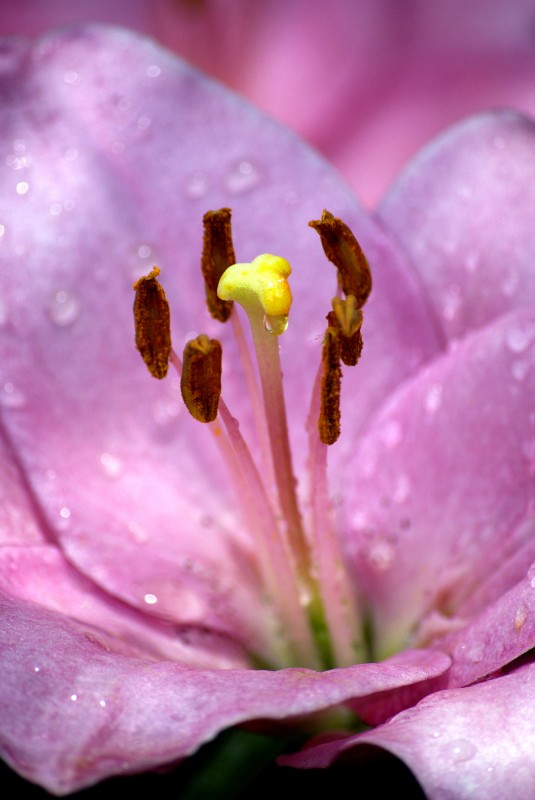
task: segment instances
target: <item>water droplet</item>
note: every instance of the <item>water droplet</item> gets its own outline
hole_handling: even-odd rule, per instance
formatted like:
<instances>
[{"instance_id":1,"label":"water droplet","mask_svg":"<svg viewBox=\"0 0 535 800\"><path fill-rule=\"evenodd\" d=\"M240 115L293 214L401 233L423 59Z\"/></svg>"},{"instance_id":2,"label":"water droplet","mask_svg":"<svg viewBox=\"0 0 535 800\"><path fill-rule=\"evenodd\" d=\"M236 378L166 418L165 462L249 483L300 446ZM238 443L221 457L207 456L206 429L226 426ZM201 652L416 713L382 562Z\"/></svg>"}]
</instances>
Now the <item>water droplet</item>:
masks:
<instances>
[{"instance_id":1,"label":"water droplet","mask_svg":"<svg viewBox=\"0 0 535 800\"><path fill-rule=\"evenodd\" d=\"M377 537L370 545L364 549L362 554L367 561L376 571L381 572L388 570L392 565L395 559L395 549L391 543L384 537Z\"/></svg>"},{"instance_id":2,"label":"water droplet","mask_svg":"<svg viewBox=\"0 0 535 800\"><path fill-rule=\"evenodd\" d=\"M266 331L271 334L277 336L285 332L288 327L288 315L270 315L266 314L264 317L264 326Z\"/></svg>"},{"instance_id":3,"label":"water droplet","mask_svg":"<svg viewBox=\"0 0 535 800\"><path fill-rule=\"evenodd\" d=\"M522 451L525 457L530 461L535 461L535 439L531 439L522 443Z\"/></svg>"},{"instance_id":4,"label":"water droplet","mask_svg":"<svg viewBox=\"0 0 535 800\"><path fill-rule=\"evenodd\" d=\"M143 115L138 118L137 124L137 128L140 130L147 130L150 126L152 121L151 118L145 115Z\"/></svg>"},{"instance_id":5,"label":"water droplet","mask_svg":"<svg viewBox=\"0 0 535 800\"><path fill-rule=\"evenodd\" d=\"M152 252L151 247L145 244L143 244L138 247L137 251L139 258L144 259L146 259L150 257Z\"/></svg>"},{"instance_id":6,"label":"water droplet","mask_svg":"<svg viewBox=\"0 0 535 800\"><path fill-rule=\"evenodd\" d=\"M284 201L289 205L295 205L298 201L298 195L296 191L292 190L288 190L284 195Z\"/></svg>"},{"instance_id":7,"label":"water droplet","mask_svg":"<svg viewBox=\"0 0 535 800\"><path fill-rule=\"evenodd\" d=\"M63 209L61 203L57 202L55 202L51 204L50 208L50 212L52 216L57 216L61 213Z\"/></svg>"},{"instance_id":8,"label":"water droplet","mask_svg":"<svg viewBox=\"0 0 535 800\"><path fill-rule=\"evenodd\" d=\"M461 289L458 284L451 284L448 293L444 298L443 305L443 315L445 319L451 321L456 317L462 305Z\"/></svg>"},{"instance_id":9,"label":"water droplet","mask_svg":"<svg viewBox=\"0 0 535 800\"><path fill-rule=\"evenodd\" d=\"M229 191L234 194L241 194L251 190L257 186L260 176L257 170L251 162L243 160L237 166L230 171L226 178L226 186Z\"/></svg>"},{"instance_id":10,"label":"water droplet","mask_svg":"<svg viewBox=\"0 0 535 800\"><path fill-rule=\"evenodd\" d=\"M436 412L440 407L442 403L442 396L443 388L442 384L437 382L430 388L425 397L424 404L426 411L431 414Z\"/></svg>"},{"instance_id":11,"label":"water droplet","mask_svg":"<svg viewBox=\"0 0 535 800\"><path fill-rule=\"evenodd\" d=\"M7 324L9 315L8 311L8 307L6 301L0 296L0 328L5 327Z\"/></svg>"},{"instance_id":12,"label":"water droplet","mask_svg":"<svg viewBox=\"0 0 535 800\"><path fill-rule=\"evenodd\" d=\"M145 542L149 539L147 532L143 529L141 525L135 521L130 521L128 524L128 529L131 534L133 539L137 542L141 543Z\"/></svg>"},{"instance_id":13,"label":"water droplet","mask_svg":"<svg viewBox=\"0 0 535 800\"><path fill-rule=\"evenodd\" d=\"M70 700L75 702L76 701L78 700L78 695L75 693L74 693L70 695Z\"/></svg>"},{"instance_id":14,"label":"water droplet","mask_svg":"<svg viewBox=\"0 0 535 800\"><path fill-rule=\"evenodd\" d=\"M34 666L34 672L39 673L41 668L38 666Z\"/></svg>"},{"instance_id":15,"label":"water droplet","mask_svg":"<svg viewBox=\"0 0 535 800\"><path fill-rule=\"evenodd\" d=\"M105 452L100 457L100 463L106 476L113 479L119 478L123 471L123 465L119 459L109 453Z\"/></svg>"},{"instance_id":16,"label":"water droplet","mask_svg":"<svg viewBox=\"0 0 535 800\"><path fill-rule=\"evenodd\" d=\"M74 209L75 205L75 201L70 198L66 198L63 203L63 207L66 211L70 211Z\"/></svg>"},{"instance_id":17,"label":"water droplet","mask_svg":"<svg viewBox=\"0 0 535 800\"><path fill-rule=\"evenodd\" d=\"M60 517L65 520L69 519L71 515L70 509L67 507L62 507L59 512Z\"/></svg>"},{"instance_id":18,"label":"water droplet","mask_svg":"<svg viewBox=\"0 0 535 800\"><path fill-rule=\"evenodd\" d=\"M527 374L531 366L529 362L520 360L512 363L511 372L514 379L519 382L523 381Z\"/></svg>"},{"instance_id":19,"label":"water droplet","mask_svg":"<svg viewBox=\"0 0 535 800\"><path fill-rule=\"evenodd\" d=\"M99 702L99 706L103 708L107 707L106 706L106 701L103 699L102 698Z\"/></svg>"},{"instance_id":20,"label":"water droplet","mask_svg":"<svg viewBox=\"0 0 535 800\"><path fill-rule=\"evenodd\" d=\"M69 70L64 73L64 74L63 78L66 83L71 85L77 82L78 80L78 74L75 70Z\"/></svg>"},{"instance_id":21,"label":"water droplet","mask_svg":"<svg viewBox=\"0 0 535 800\"><path fill-rule=\"evenodd\" d=\"M1 224L0 225L0 237L2 237L4 235L5 231L5 226Z\"/></svg>"},{"instance_id":22,"label":"water droplet","mask_svg":"<svg viewBox=\"0 0 535 800\"><path fill-rule=\"evenodd\" d=\"M394 501L399 504L407 500L409 496L411 486L410 481L407 475L402 473L397 476L394 491L392 497Z\"/></svg>"},{"instance_id":23,"label":"water droplet","mask_svg":"<svg viewBox=\"0 0 535 800\"><path fill-rule=\"evenodd\" d=\"M402 436L402 427L398 420L392 419L387 422L380 432L380 437L383 442L389 449L393 449L401 442Z\"/></svg>"},{"instance_id":24,"label":"water droplet","mask_svg":"<svg viewBox=\"0 0 535 800\"><path fill-rule=\"evenodd\" d=\"M518 287L519 281L519 277L518 273L510 273L506 278L501 285L502 294L507 298L511 298L515 294Z\"/></svg>"},{"instance_id":25,"label":"water droplet","mask_svg":"<svg viewBox=\"0 0 535 800\"><path fill-rule=\"evenodd\" d=\"M148 593L144 595L144 601L149 605L153 605L157 603L158 599L156 595L151 593Z\"/></svg>"},{"instance_id":26,"label":"water droplet","mask_svg":"<svg viewBox=\"0 0 535 800\"><path fill-rule=\"evenodd\" d=\"M530 345L535 337L535 325L531 322L524 323L526 324L510 328L507 332L505 337L506 345L512 352L517 353L524 352Z\"/></svg>"},{"instance_id":27,"label":"water droplet","mask_svg":"<svg viewBox=\"0 0 535 800\"><path fill-rule=\"evenodd\" d=\"M478 251L474 251L468 253L464 262L465 268L468 273L474 273L478 267L480 263L480 255Z\"/></svg>"},{"instance_id":28,"label":"water droplet","mask_svg":"<svg viewBox=\"0 0 535 800\"><path fill-rule=\"evenodd\" d=\"M454 762L459 763L472 759L477 752L476 746L471 742L466 739L458 739L448 743L447 748L448 755Z\"/></svg>"},{"instance_id":29,"label":"water droplet","mask_svg":"<svg viewBox=\"0 0 535 800\"><path fill-rule=\"evenodd\" d=\"M187 178L185 185L186 194L193 199L198 199L204 197L208 190L208 182L206 174L198 171Z\"/></svg>"},{"instance_id":30,"label":"water droplet","mask_svg":"<svg viewBox=\"0 0 535 800\"><path fill-rule=\"evenodd\" d=\"M24 407L26 402L26 397L22 391L18 390L12 382L8 381L1 386L0 403L4 408L15 409L19 409Z\"/></svg>"},{"instance_id":31,"label":"water droplet","mask_svg":"<svg viewBox=\"0 0 535 800\"><path fill-rule=\"evenodd\" d=\"M156 77L160 75L162 70L159 66L152 64L147 67L146 71L146 75L149 77Z\"/></svg>"},{"instance_id":32,"label":"water droplet","mask_svg":"<svg viewBox=\"0 0 535 800\"><path fill-rule=\"evenodd\" d=\"M78 156L78 150L75 148L69 147L65 152L64 156L65 160L70 161L71 161L75 160Z\"/></svg>"},{"instance_id":33,"label":"water droplet","mask_svg":"<svg viewBox=\"0 0 535 800\"><path fill-rule=\"evenodd\" d=\"M16 192L20 195L24 195L28 192L29 188L29 184L25 181L22 181L16 184Z\"/></svg>"},{"instance_id":34,"label":"water droplet","mask_svg":"<svg viewBox=\"0 0 535 800\"><path fill-rule=\"evenodd\" d=\"M527 606L522 606L517 609L514 620L514 628L517 633L524 625L527 619L529 612Z\"/></svg>"},{"instance_id":35,"label":"water droplet","mask_svg":"<svg viewBox=\"0 0 535 800\"><path fill-rule=\"evenodd\" d=\"M534 588L535 590L535 576L531 578L530 583L531 588Z\"/></svg>"},{"instance_id":36,"label":"water droplet","mask_svg":"<svg viewBox=\"0 0 535 800\"><path fill-rule=\"evenodd\" d=\"M79 316L80 310L80 305L76 297L64 290L58 290L48 305L48 313L51 320L54 324L61 327L65 327L74 323Z\"/></svg>"}]
</instances>

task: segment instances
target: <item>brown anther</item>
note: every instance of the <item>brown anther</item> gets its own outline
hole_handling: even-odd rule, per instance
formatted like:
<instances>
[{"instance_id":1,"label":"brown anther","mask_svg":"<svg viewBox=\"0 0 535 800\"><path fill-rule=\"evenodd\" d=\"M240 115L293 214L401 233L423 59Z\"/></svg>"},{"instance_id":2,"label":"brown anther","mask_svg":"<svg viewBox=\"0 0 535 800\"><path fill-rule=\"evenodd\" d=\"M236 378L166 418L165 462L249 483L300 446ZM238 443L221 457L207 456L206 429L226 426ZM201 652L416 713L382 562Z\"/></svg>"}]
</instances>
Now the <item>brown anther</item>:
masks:
<instances>
[{"instance_id":1,"label":"brown anther","mask_svg":"<svg viewBox=\"0 0 535 800\"><path fill-rule=\"evenodd\" d=\"M217 416L219 400L221 392L222 350L220 343L214 339L210 339L204 333L195 339L188 341L185 347L183 355L183 365L181 381L181 393L186 406L191 415L197 420L204 423L212 422Z\"/></svg>"},{"instance_id":2,"label":"brown anther","mask_svg":"<svg viewBox=\"0 0 535 800\"><path fill-rule=\"evenodd\" d=\"M155 266L149 274L139 279L133 286L136 293L134 304L135 338L137 348L141 354L152 376L162 380L166 376L168 369L168 363L171 350L170 321L169 305L164 292L157 279L160 272L159 268Z\"/></svg>"},{"instance_id":3,"label":"brown anther","mask_svg":"<svg viewBox=\"0 0 535 800\"><path fill-rule=\"evenodd\" d=\"M340 435L340 397L342 373L340 368L341 346L339 333L334 327L328 326L324 337L322 355L323 371L321 383L321 406L318 424L320 439L324 444L330 445L335 443Z\"/></svg>"},{"instance_id":4,"label":"brown anther","mask_svg":"<svg viewBox=\"0 0 535 800\"><path fill-rule=\"evenodd\" d=\"M353 295L356 301L356 307L361 309L371 292L372 284L371 272L366 258L354 235L343 221L324 209L321 220L312 221L308 224L317 231L321 238L323 248L327 257L338 269L339 283L346 296Z\"/></svg>"},{"instance_id":5,"label":"brown anther","mask_svg":"<svg viewBox=\"0 0 535 800\"><path fill-rule=\"evenodd\" d=\"M356 301L354 295L350 295L344 299L336 297L332 299L333 311L328 314L327 318L329 325L335 327L340 331L341 337L341 360L347 366L355 366L358 362L362 351L363 343L361 328L363 320L363 315L361 310L356 308Z\"/></svg>"},{"instance_id":6,"label":"brown anther","mask_svg":"<svg viewBox=\"0 0 535 800\"><path fill-rule=\"evenodd\" d=\"M204 236L201 266L204 279L207 305L211 316L221 322L227 321L232 311L233 302L220 299L217 294L217 289L220 278L227 268L236 263L236 259L233 246L231 228L231 209L223 208L216 211L209 211L203 215Z\"/></svg>"}]
</instances>

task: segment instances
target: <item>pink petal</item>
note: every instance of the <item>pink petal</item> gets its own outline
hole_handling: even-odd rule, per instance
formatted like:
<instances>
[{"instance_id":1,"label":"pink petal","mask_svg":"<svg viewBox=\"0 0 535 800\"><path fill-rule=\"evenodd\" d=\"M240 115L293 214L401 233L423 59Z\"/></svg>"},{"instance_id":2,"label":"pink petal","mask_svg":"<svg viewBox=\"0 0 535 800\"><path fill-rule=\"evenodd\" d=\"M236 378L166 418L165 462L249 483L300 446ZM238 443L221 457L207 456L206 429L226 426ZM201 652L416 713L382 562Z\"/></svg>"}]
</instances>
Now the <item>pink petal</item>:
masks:
<instances>
[{"instance_id":1,"label":"pink petal","mask_svg":"<svg viewBox=\"0 0 535 800\"><path fill-rule=\"evenodd\" d=\"M535 563L533 563L524 578L495 601L487 606L462 629L438 643L440 649L450 653L454 661L448 684L454 687L474 682L510 663L532 649L535 644Z\"/></svg>"},{"instance_id":2,"label":"pink petal","mask_svg":"<svg viewBox=\"0 0 535 800\"><path fill-rule=\"evenodd\" d=\"M441 653L411 652L383 664L364 665L322 673L298 669L271 672L248 670L191 670L169 662L156 663L111 653L93 631L31 605L6 599L2 604L3 627L0 633L0 660L3 679L0 685L0 738L5 759L22 774L56 793L65 793L89 785L110 774L140 771L186 756L225 727L254 719L291 719L326 709L352 699L438 678L446 672L450 660Z\"/></svg>"},{"instance_id":3,"label":"pink petal","mask_svg":"<svg viewBox=\"0 0 535 800\"><path fill-rule=\"evenodd\" d=\"M345 763L358 763L360 757L366 758L366 745L379 746L403 760L416 776L426 796L432 798L454 798L458 800L505 800L510 797L531 798L535 791L535 762L533 750L535 686L535 665L531 664L503 677L462 689L439 692L423 700L414 708L402 713L380 728L348 739L314 747L281 761L298 767L326 767L342 756Z\"/></svg>"},{"instance_id":4,"label":"pink petal","mask_svg":"<svg viewBox=\"0 0 535 800\"><path fill-rule=\"evenodd\" d=\"M0 590L11 597L34 603L46 609L75 619L94 628L111 649L130 655L159 660L167 659L198 668L248 668L249 660L231 638L217 635L205 628L180 627L152 618L114 599L78 573L66 561L56 547L48 546L0 547Z\"/></svg>"},{"instance_id":5,"label":"pink petal","mask_svg":"<svg viewBox=\"0 0 535 800\"><path fill-rule=\"evenodd\" d=\"M448 338L459 336L514 308L535 300L535 275L532 268L535 245L535 235L530 221L535 203L535 124L511 111L475 117L453 128L427 147L406 169L387 195L380 208L380 216L399 239L421 276L432 303L438 321Z\"/></svg>"},{"instance_id":6,"label":"pink petal","mask_svg":"<svg viewBox=\"0 0 535 800\"><path fill-rule=\"evenodd\" d=\"M535 318L532 312L521 309L468 337L424 370L392 397L377 417L369 435L362 441L347 472L355 492L348 492L344 517L345 535L356 570L356 579L369 601L380 655L400 649L427 614L438 612L445 626L462 624L462 604L497 571L503 571L493 590L481 597L484 604L512 587L533 561L533 526L529 522L533 515L535 418L533 400L535 393ZM523 550L523 569L514 559ZM516 563L509 571L503 567L510 560Z\"/></svg>"},{"instance_id":7,"label":"pink petal","mask_svg":"<svg viewBox=\"0 0 535 800\"><path fill-rule=\"evenodd\" d=\"M306 226L327 205L354 225L373 262L381 266L377 285L394 286L405 310L404 325L395 319L392 294L379 291L369 314L370 392L359 392L361 412L352 414L357 428L383 393L437 350L438 344L418 284L383 234L366 217L330 168L298 140L157 47L126 32L94 28L43 39L32 51L19 43L3 54L7 97L1 133L10 154L4 163L6 192L0 204L3 238L5 320L0 331L4 419L47 522L70 560L109 593L152 614L233 634L261 651L270 645L258 620L262 611L253 555L216 449L205 428L190 420L180 403L177 377L160 384L149 377L133 345L132 281L157 261L172 306L175 348L193 331L222 336L227 355L223 392L246 429L249 416L234 348L222 328L206 316L198 267L202 238L201 215L207 208L233 204L238 257L248 259L263 251L282 252L294 264L294 311L284 343L290 414L300 461L304 459L304 425L327 312L336 283L334 269L325 260L317 235Z\"/></svg>"}]
</instances>

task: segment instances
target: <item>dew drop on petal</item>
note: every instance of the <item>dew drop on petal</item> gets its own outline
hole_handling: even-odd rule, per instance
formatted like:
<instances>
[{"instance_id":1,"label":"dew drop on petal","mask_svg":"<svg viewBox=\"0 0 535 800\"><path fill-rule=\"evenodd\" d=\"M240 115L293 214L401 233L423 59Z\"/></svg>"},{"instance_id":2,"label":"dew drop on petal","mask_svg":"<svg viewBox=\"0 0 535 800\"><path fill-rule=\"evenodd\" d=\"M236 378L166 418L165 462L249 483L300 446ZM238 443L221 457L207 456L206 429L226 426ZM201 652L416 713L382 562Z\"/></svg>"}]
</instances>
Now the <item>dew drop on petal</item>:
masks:
<instances>
[{"instance_id":1,"label":"dew drop on petal","mask_svg":"<svg viewBox=\"0 0 535 800\"><path fill-rule=\"evenodd\" d=\"M477 748L473 743L466 739L457 739L457 740L450 741L446 747L448 757L455 763L460 763L472 759L477 752Z\"/></svg>"},{"instance_id":2,"label":"dew drop on petal","mask_svg":"<svg viewBox=\"0 0 535 800\"><path fill-rule=\"evenodd\" d=\"M509 298L513 297L516 292L519 282L519 275L515 272L511 272L506 278L503 282L501 286L502 293L504 297Z\"/></svg>"},{"instance_id":3,"label":"dew drop on petal","mask_svg":"<svg viewBox=\"0 0 535 800\"><path fill-rule=\"evenodd\" d=\"M0 297L0 329L6 326L8 322L9 316L8 308L7 303L4 299Z\"/></svg>"},{"instance_id":4,"label":"dew drop on petal","mask_svg":"<svg viewBox=\"0 0 535 800\"><path fill-rule=\"evenodd\" d=\"M138 247L137 252L138 256L142 259L146 259L150 257L152 252L152 250L150 246L146 244L143 244Z\"/></svg>"},{"instance_id":5,"label":"dew drop on petal","mask_svg":"<svg viewBox=\"0 0 535 800\"><path fill-rule=\"evenodd\" d=\"M431 414L436 412L440 407L442 403L442 399L443 385L437 382L430 388L426 394L424 401L424 405L427 412Z\"/></svg>"},{"instance_id":6,"label":"dew drop on petal","mask_svg":"<svg viewBox=\"0 0 535 800\"><path fill-rule=\"evenodd\" d=\"M40 667L36 665L33 669L35 673L39 673L41 669Z\"/></svg>"},{"instance_id":7,"label":"dew drop on petal","mask_svg":"<svg viewBox=\"0 0 535 800\"><path fill-rule=\"evenodd\" d=\"M130 521L127 527L132 536L133 540L138 543L143 543L147 541L149 537L147 532L143 529L141 525L135 521Z\"/></svg>"},{"instance_id":8,"label":"dew drop on petal","mask_svg":"<svg viewBox=\"0 0 535 800\"><path fill-rule=\"evenodd\" d=\"M450 285L449 289L443 300L443 315L446 320L451 321L456 317L462 305L461 289L459 285L455 283Z\"/></svg>"},{"instance_id":9,"label":"dew drop on petal","mask_svg":"<svg viewBox=\"0 0 535 800\"><path fill-rule=\"evenodd\" d=\"M106 701L104 699L100 699L102 700L99 700L99 706L103 708L107 707L106 706Z\"/></svg>"},{"instance_id":10,"label":"dew drop on petal","mask_svg":"<svg viewBox=\"0 0 535 800\"><path fill-rule=\"evenodd\" d=\"M0 405L5 408L14 409L19 409L24 407L26 403L26 397L24 393L18 389L16 387L12 382L7 381L1 386L0 393Z\"/></svg>"},{"instance_id":11,"label":"dew drop on petal","mask_svg":"<svg viewBox=\"0 0 535 800\"><path fill-rule=\"evenodd\" d=\"M158 77L161 73L161 69L158 65L152 64L147 67L146 71L146 75L153 78Z\"/></svg>"},{"instance_id":12,"label":"dew drop on petal","mask_svg":"<svg viewBox=\"0 0 535 800\"><path fill-rule=\"evenodd\" d=\"M110 478L115 479L121 476L123 471L123 467L122 462L118 458L107 452L103 452L100 457L100 463L105 475Z\"/></svg>"},{"instance_id":13,"label":"dew drop on petal","mask_svg":"<svg viewBox=\"0 0 535 800\"><path fill-rule=\"evenodd\" d=\"M512 363L511 369L511 373L514 379L519 382L522 382L525 378L530 369L530 365L528 361L518 360Z\"/></svg>"},{"instance_id":14,"label":"dew drop on petal","mask_svg":"<svg viewBox=\"0 0 535 800\"><path fill-rule=\"evenodd\" d=\"M476 251L472 251L467 254L464 264L465 268L468 273L474 273L477 269L480 263L480 254Z\"/></svg>"},{"instance_id":15,"label":"dew drop on petal","mask_svg":"<svg viewBox=\"0 0 535 800\"><path fill-rule=\"evenodd\" d=\"M70 700L74 702L78 700L78 695L75 693L74 693L70 695Z\"/></svg>"},{"instance_id":16,"label":"dew drop on petal","mask_svg":"<svg viewBox=\"0 0 535 800\"><path fill-rule=\"evenodd\" d=\"M193 199L198 199L202 198L207 194L208 188L208 182L207 177L204 172L197 171L187 178L184 186L186 194Z\"/></svg>"},{"instance_id":17,"label":"dew drop on petal","mask_svg":"<svg viewBox=\"0 0 535 800\"><path fill-rule=\"evenodd\" d=\"M401 472L396 478L396 480L393 495L392 495L394 502L399 503L399 504L405 502L408 498L410 493L411 485L408 476Z\"/></svg>"},{"instance_id":18,"label":"dew drop on petal","mask_svg":"<svg viewBox=\"0 0 535 800\"><path fill-rule=\"evenodd\" d=\"M241 194L249 191L256 187L261 177L252 162L245 160L240 162L229 172L225 180L226 188L233 194Z\"/></svg>"},{"instance_id":19,"label":"dew drop on petal","mask_svg":"<svg viewBox=\"0 0 535 800\"><path fill-rule=\"evenodd\" d=\"M144 595L144 601L149 605L153 605L157 603L158 599L156 595L152 593L148 593Z\"/></svg>"},{"instance_id":20,"label":"dew drop on petal","mask_svg":"<svg viewBox=\"0 0 535 800\"><path fill-rule=\"evenodd\" d=\"M16 192L20 195L24 195L28 192L29 188L29 184L25 181L22 181L16 184Z\"/></svg>"},{"instance_id":21,"label":"dew drop on petal","mask_svg":"<svg viewBox=\"0 0 535 800\"><path fill-rule=\"evenodd\" d=\"M506 332L505 339L506 344L510 351L516 353L524 352L531 344L535 337L535 326L532 322L524 325L512 327Z\"/></svg>"},{"instance_id":22,"label":"dew drop on petal","mask_svg":"<svg viewBox=\"0 0 535 800\"><path fill-rule=\"evenodd\" d=\"M402 428L400 422L395 419L391 419L383 426L379 434L381 439L387 448L392 449L396 447L401 442L402 436Z\"/></svg>"},{"instance_id":23,"label":"dew drop on petal","mask_svg":"<svg viewBox=\"0 0 535 800\"><path fill-rule=\"evenodd\" d=\"M78 319L80 311L80 304L76 297L69 292L64 290L60 290L55 293L48 306L48 313L49 317L54 324L60 327L66 327L72 324Z\"/></svg>"},{"instance_id":24,"label":"dew drop on petal","mask_svg":"<svg viewBox=\"0 0 535 800\"><path fill-rule=\"evenodd\" d=\"M74 161L78 156L78 151L76 148L70 147L66 149L64 156L65 160L70 161Z\"/></svg>"},{"instance_id":25,"label":"dew drop on petal","mask_svg":"<svg viewBox=\"0 0 535 800\"><path fill-rule=\"evenodd\" d=\"M284 200L286 204L291 205L295 205L298 201L299 197L296 191L294 190L288 190L284 195Z\"/></svg>"},{"instance_id":26,"label":"dew drop on petal","mask_svg":"<svg viewBox=\"0 0 535 800\"><path fill-rule=\"evenodd\" d=\"M152 122L151 118L145 115L143 115L138 118L137 124L137 128L140 130L146 130L151 126Z\"/></svg>"},{"instance_id":27,"label":"dew drop on petal","mask_svg":"<svg viewBox=\"0 0 535 800\"><path fill-rule=\"evenodd\" d=\"M69 519L71 515L70 509L67 507L62 507L59 512L60 517L65 520Z\"/></svg>"},{"instance_id":28,"label":"dew drop on petal","mask_svg":"<svg viewBox=\"0 0 535 800\"><path fill-rule=\"evenodd\" d=\"M78 73L73 70L69 70L65 72L63 77L65 82L70 85L75 84L78 80Z\"/></svg>"},{"instance_id":29,"label":"dew drop on petal","mask_svg":"<svg viewBox=\"0 0 535 800\"><path fill-rule=\"evenodd\" d=\"M368 544L362 551L362 555L372 568L379 572L383 572L391 568L395 560L395 549L392 543L388 541L386 537L377 537Z\"/></svg>"},{"instance_id":30,"label":"dew drop on petal","mask_svg":"<svg viewBox=\"0 0 535 800\"><path fill-rule=\"evenodd\" d=\"M520 606L517 610L515 614L514 623L514 628L516 632L520 631L524 625L527 619L529 612L527 606Z\"/></svg>"}]
</instances>

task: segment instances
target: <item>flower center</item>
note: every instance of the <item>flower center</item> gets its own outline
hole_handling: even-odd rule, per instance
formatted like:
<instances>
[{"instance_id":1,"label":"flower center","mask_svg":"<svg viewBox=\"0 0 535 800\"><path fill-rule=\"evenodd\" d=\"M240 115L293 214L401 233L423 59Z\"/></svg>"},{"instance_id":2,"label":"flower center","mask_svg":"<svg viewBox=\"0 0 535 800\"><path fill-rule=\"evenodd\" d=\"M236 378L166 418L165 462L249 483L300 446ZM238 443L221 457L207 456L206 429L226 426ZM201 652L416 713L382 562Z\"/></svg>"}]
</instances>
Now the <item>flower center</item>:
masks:
<instances>
[{"instance_id":1,"label":"flower center","mask_svg":"<svg viewBox=\"0 0 535 800\"><path fill-rule=\"evenodd\" d=\"M134 307L137 346L153 377L164 378L170 362L180 374L182 397L192 417L210 427L233 480L243 516L258 556L267 613L276 620L277 651L269 666L306 666L319 669L350 665L366 658L363 625L331 518L327 479L327 450L340 436L341 363L354 367L362 351L362 308L371 290L370 268L353 234L343 222L324 210L321 220L309 223L319 234L326 256L338 269L338 290L327 318L328 325L323 342L322 357L311 398L309 418L309 514L305 522L297 496L287 420L279 352L279 338L287 329L292 297L288 280L292 268L284 258L264 253L249 263L236 263L232 241L229 208L205 214L202 265L207 304L211 315L222 323L230 319L243 365L262 452L262 469L257 465L234 417L221 397L221 343L203 334L187 343L181 359L171 347L169 306L158 280L158 267L134 284L136 295ZM242 306L248 318L254 346L256 367L249 351L239 317L232 308L235 302Z\"/></svg>"}]
</instances>

